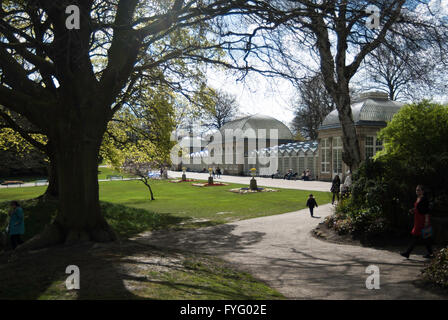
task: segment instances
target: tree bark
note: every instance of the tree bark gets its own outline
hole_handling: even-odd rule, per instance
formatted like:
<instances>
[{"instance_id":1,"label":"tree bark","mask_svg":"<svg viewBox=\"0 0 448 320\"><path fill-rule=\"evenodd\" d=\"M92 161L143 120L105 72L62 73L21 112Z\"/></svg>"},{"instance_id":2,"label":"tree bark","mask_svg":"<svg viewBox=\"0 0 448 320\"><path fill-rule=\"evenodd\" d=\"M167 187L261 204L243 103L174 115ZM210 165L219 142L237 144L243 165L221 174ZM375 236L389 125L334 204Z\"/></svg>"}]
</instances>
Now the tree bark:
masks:
<instances>
[{"instance_id":1,"label":"tree bark","mask_svg":"<svg viewBox=\"0 0 448 320\"><path fill-rule=\"evenodd\" d=\"M103 242L115 240L116 237L101 213L99 198L98 171L98 153L101 140L95 141L84 141L77 139L62 139L57 146L57 152L55 152L57 181L59 188L59 211L54 223L59 229L62 235L62 241L68 244L79 242L90 241Z\"/></svg>"},{"instance_id":2,"label":"tree bark","mask_svg":"<svg viewBox=\"0 0 448 320\"><path fill-rule=\"evenodd\" d=\"M46 153L49 159L48 174L48 186L45 192L42 196L45 199L49 198L53 199L57 199L59 194L58 187L57 176L56 169L57 171L56 162L56 158L55 158L52 150L50 144L48 144L48 148Z\"/></svg>"},{"instance_id":3,"label":"tree bark","mask_svg":"<svg viewBox=\"0 0 448 320\"><path fill-rule=\"evenodd\" d=\"M358 139L356 132L355 124L353 118L351 107L351 101L348 86L347 86L346 90L341 90L335 101L337 106L338 114L343 134L342 133L343 148L342 159L347 166L349 166L351 173L358 168L361 162L361 154Z\"/></svg>"},{"instance_id":4,"label":"tree bark","mask_svg":"<svg viewBox=\"0 0 448 320\"><path fill-rule=\"evenodd\" d=\"M146 180L145 178L140 180L146 185L149 190L150 194L150 199L151 201L155 200L154 197L152 189L150 185L147 181L147 178Z\"/></svg>"}]
</instances>

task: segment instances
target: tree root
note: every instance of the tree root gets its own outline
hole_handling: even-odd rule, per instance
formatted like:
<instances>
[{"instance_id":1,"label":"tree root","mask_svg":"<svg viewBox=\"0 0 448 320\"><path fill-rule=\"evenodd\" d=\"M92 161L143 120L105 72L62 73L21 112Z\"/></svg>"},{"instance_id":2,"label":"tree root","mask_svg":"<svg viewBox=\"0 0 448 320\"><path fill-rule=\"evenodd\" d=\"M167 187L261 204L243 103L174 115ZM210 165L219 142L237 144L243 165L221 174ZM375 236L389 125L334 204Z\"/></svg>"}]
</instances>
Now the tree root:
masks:
<instances>
[{"instance_id":1,"label":"tree root","mask_svg":"<svg viewBox=\"0 0 448 320\"><path fill-rule=\"evenodd\" d=\"M27 251L36 250L60 244L64 244L68 246L79 244L83 244L91 242L111 242L117 240L117 236L111 227L107 224L90 231L82 230L70 230L65 233L61 227L56 222L47 226L44 231L16 248L16 251L22 252Z\"/></svg>"},{"instance_id":2,"label":"tree root","mask_svg":"<svg viewBox=\"0 0 448 320\"><path fill-rule=\"evenodd\" d=\"M15 251L27 251L40 249L62 243L64 238L60 228L54 224L50 224L45 228L43 232L35 236L23 244L17 247Z\"/></svg>"}]
</instances>

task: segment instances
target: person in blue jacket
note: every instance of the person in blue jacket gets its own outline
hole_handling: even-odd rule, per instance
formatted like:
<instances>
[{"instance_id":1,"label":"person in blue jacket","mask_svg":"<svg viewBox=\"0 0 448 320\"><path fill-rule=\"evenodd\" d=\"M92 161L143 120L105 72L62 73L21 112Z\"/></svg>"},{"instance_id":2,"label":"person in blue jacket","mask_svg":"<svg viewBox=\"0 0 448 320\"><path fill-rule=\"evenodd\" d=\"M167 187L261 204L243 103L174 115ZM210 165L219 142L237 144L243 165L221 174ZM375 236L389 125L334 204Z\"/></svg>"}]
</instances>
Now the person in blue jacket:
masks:
<instances>
[{"instance_id":1,"label":"person in blue jacket","mask_svg":"<svg viewBox=\"0 0 448 320\"><path fill-rule=\"evenodd\" d=\"M24 214L22 209L17 201L13 201L9 204L11 205L11 209L9 213L10 217L8 232L9 233L12 247L14 249L19 245L23 243L21 237L24 233Z\"/></svg>"}]
</instances>

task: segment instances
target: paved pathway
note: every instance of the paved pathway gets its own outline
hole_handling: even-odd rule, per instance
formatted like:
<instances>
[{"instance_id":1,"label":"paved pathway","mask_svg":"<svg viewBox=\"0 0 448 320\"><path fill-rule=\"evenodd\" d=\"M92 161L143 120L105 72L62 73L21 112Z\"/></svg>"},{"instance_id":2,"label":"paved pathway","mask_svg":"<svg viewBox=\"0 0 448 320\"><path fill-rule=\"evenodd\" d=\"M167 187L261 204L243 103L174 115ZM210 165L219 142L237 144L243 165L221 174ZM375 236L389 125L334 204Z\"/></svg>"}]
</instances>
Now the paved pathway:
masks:
<instances>
[{"instance_id":1,"label":"paved pathway","mask_svg":"<svg viewBox=\"0 0 448 320\"><path fill-rule=\"evenodd\" d=\"M252 274L291 299L447 299L448 296L430 292L415 286L414 282L423 266L425 260L419 255L411 255L411 259L406 260L397 253L401 248L389 251L330 243L316 239L310 235L311 230L326 216L332 213L331 205L324 205L315 210L320 219L310 217L307 210L247 220L198 230L144 233L135 239L140 242L158 246L211 254L233 263L237 268ZM368 276L366 269L370 264L380 267L380 290L367 290L365 283Z\"/></svg>"},{"instance_id":2,"label":"paved pathway","mask_svg":"<svg viewBox=\"0 0 448 320\"><path fill-rule=\"evenodd\" d=\"M42 186L46 186L48 185L48 181L46 182L30 182L21 184L1 185L0 184L0 189L5 188L12 188L31 187ZM136 180L140 178L125 178L121 179L100 179L97 181L102 182L121 181L123 181Z\"/></svg>"},{"instance_id":3,"label":"paved pathway","mask_svg":"<svg viewBox=\"0 0 448 320\"><path fill-rule=\"evenodd\" d=\"M278 179L264 178L256 177L258 187L259 186L281 188L294 189L316 191L320 191L329 192L332 184L328 182L318 181L288 180ZM221 175L221 179L216 179L216 181L223 182L229 182L249 185L250 177L232 176L225 175ZM196 179L207 180L210 174L206 173L199 173L187 172L186 174L187 178ZM182 172L169 171L169 177L178 178L182 177Z\"/></svg>"}]
</instances>

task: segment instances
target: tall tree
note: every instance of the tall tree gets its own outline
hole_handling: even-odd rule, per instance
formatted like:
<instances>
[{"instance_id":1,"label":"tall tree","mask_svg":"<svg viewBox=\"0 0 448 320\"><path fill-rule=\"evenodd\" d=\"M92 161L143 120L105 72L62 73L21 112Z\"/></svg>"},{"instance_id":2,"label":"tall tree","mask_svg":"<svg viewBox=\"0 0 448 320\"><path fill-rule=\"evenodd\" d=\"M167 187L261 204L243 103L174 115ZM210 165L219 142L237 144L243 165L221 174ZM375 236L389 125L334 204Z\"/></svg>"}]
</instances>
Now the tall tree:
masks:
<instances>
[{"instance_id":1,"label":"tall tree","mask_svg":"<svg viewBox=\"0 0 448 320\"><path fill-rule=\"evenodd\" d=\"M369 82L366 86L386 92L391 100L416 100L424 98L431 98L427 93L437 95L442 91L440 88L440 80L444 79L445 75L441 69L441 65L440 60L432 56L430 51L426 50L421 50L420 52L410 51L403 52L402 55L394 53L394 48L389 49L383 45L378 48L369 55L365 62L365 69Z\"/></svg>"},{"instance_id":2,"label":"tall tree","mask_svg":"<svg viewBox=\"0 0 448 320\"><path fill-rule=\"evenodd\" d=\"M97 173L97 164L99 151L108 123L122 106L117 100L118 96L133 89L135 80L154 68L162 68L165 74L169 72L173 61L190 59L190 64L203 60L208 61L217 60L212 51L200 51L204 48L216 48L205 37L206 24L216 17L247 12L247 4L240 1L183 1L179 0L157 1L120 0L110 1L88 0L68 0L54 1L46 0L20 1L0 1L0 69L1 75L0 104L25 117L48 137L58 180L59 202L58 214L51 226L35 240L33 245L40 246L58 242L74 243L87 240L108 241L115 239L115 235L100 212ZM182 72L178 69L177 77L181 78ZM230 44L230 39L220 44Z\"/></svg>"},{"instance_id":3,"label":"tall tree","mask_svg":"<svg viewBox=\"0 0 448 320\"><path fill-rule=\"evenodd\" d=\"M292 122L293 131L301 133L306 138L312 140L317 140L318 134L318 129L327 115L335 109L335 105L331 96L330 96L325 88L322 77L319 73L318 75L303 79L298 87L299 98L294 107L295 116Z\"/></svg>"},{"instance_id":4,"label":"tall tree","mask_svg":"<svg viewBox=\"0 0 448 320\"><path fill-rule=\"evenodd\" d=\"M357 168L361 160L361 154L352 114L349 86L351 81L368 55L382 44L394 47L394 43L388 43L389 40L398 41L397 50L412 50L417 46L433 49L442 59L447 51L448 19L441 19L433 14L431 10L425 10L428 6L428 1L403 0L273 0L266 4L270 8L254 16L251 22L260 26L254 29L245 59L249 61L251 56L259 59L293 78L298 78L305 67L310 67L303 55L311 52L317 59L316 63L323 77L325 87L335 103L338 112L343 134L342 138L344 147L343 160L352 170Z\"/></svg>"},{"instance_id":5,"label":"tall tree","mask_svg":"<svg viewBox=\"0 0 448 320\"><path fill-rule=\"evenodd\" d=\"M209 100L207 104L203 106L203 111L202 126L208 129L219 129L225 124L230 121L234 120L234 119L239 111L239 106L235 96L229 93L222 90L217 90L209 89L207 94L209 95Z\"/></svg>"}]
</instances>

